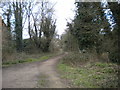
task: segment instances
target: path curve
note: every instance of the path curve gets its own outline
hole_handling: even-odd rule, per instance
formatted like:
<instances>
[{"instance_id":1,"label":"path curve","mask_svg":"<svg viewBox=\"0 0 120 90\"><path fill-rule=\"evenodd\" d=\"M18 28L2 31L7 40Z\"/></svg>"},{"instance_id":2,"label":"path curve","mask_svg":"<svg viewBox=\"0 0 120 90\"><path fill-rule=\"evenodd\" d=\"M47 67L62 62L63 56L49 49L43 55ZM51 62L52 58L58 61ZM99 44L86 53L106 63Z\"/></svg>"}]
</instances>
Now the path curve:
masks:
<instances>
[{"instance_id":1,"label":"path curve","mask_svg":"<svg viewBox=\"0 0 120 90\"><path fill-rule=\"evenodd\" d=\"M61 55L59 56L58 56L54 58L47 60L43 62L37 61L39 62L35 62L29 63L19 64L12 66L8 68L3 68L2 73L2 79L3 79L2 83L2 87L5 88L38 88L38 84L40 77L40 75L46 76L46 83L47 81L48 85L44 87L51 88L64 88L66 87L65 82L63 83L59 77L59 74L57 73L55 68L57 63L59 60L59 59L63 57L65 55Z\"/></svg>"}]
</instances>

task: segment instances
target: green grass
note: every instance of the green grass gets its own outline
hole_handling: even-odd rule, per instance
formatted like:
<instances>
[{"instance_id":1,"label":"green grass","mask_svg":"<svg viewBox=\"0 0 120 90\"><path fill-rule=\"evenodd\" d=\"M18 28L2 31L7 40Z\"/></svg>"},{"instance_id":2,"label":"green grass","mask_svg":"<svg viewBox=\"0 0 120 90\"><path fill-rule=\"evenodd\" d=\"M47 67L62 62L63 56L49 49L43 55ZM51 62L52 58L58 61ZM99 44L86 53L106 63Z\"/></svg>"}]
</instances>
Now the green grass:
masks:
<instances>
[{"instance_id":1,"label":"green grass","mask_svg":"<svg viewBox=\"0 0 120 90\"><path fill-rule=\"evenodd\" d=\"M58 69L61 73L61 78L63 78L71 81L71 85L72 87L87 88L114 88L118 87L117 78L117 66L116 64L108 63L103 63L99 62L93 63L86 63L84 66L80 67L72 67L67 65L62 62L60 62L57 67Z\"/></svg>"},{"instance_id":2,"label":"green grass","mask_svg":"<svg viewBox=\"0 0 120 90\"><path fill-rule=\"evenodd\" d=\"M2 63L2 66L5 67L10 66L16 64L29 62L39 61L46 60L50 58L49 56L43 56L39 58L28 58L24 60L21 60L9 61Z\"/></svg>"},{"instance_id":3,"label":"green grass","mask_svg":"<svg viewBox=\"0 0 120 90\"><path fill-rule=\"evenodd\" d=\"M61 54L62 53L45 53L47 54L43 54L39 57L35 58L36 57L31 58L27 58L22 60L18 60L8 61L2 63L2 67L8 67L12 65L23 63L33 62L37 61L41 61L49 59L53 57Z\"/></svg>"}]
</instances>

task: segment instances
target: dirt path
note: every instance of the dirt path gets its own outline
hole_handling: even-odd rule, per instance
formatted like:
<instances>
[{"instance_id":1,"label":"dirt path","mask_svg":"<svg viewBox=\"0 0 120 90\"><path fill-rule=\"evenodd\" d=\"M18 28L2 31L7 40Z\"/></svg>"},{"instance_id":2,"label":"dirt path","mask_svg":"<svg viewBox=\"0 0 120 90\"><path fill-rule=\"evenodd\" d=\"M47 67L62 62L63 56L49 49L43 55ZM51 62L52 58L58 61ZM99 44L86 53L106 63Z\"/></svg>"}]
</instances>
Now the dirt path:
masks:
<instances>
[{"instance_id":1,"label":"dirt path","mask_svg":"<svg viewBox=\"0 0 120 90\"><path fill-rule=\"evenodd\" d=\"M3 68L2 78L3 80L2 87L5 88L36 88L40 87L55 88L64 88L66 87L65 82L63 83L59 77L59 73L58 75L55 69L55 67L59 59L65 55L60 55L62 56L58 56L52 59L47 60L43 62L36 62L28 63L20 64L7 68ZM41 83L41 87L40 85Z\"/></svg>"}]
</instances>

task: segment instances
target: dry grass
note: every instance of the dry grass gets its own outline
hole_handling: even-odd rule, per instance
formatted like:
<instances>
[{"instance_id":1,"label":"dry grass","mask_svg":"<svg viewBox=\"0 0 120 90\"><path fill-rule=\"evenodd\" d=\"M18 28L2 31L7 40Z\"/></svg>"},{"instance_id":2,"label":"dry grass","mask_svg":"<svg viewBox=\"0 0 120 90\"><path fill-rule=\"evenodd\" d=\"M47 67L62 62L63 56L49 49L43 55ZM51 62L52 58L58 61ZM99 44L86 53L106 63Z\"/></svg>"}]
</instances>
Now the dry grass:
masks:
<instances>
[{"instance_id":1,"label":"dry grass","mask_svg":"<svg viewBox=\"0 0 120 90\"><path fill-rule=\"evenodd\" d=\"M21 60L25 60L29 58L37 59L43 56L49 56L50 57L58 55L62 53L63 52L57 53L59 52L54 52L50 53L51 52L47 53L37 53L33 54L19 53L15 53L11 55L6 56L6 57L5 61L4 58L2 62L4 63L7 62L11 62Z\"/></svg>"},{"instance_id":2,"label":"dry grass","mask_svg":"<svg viewBox=\"0 0 120 90\"><path fill-rule=\"evenodd\" d=\"M11 55L7 55L6 57L7 58L2 61L4 62L9 61L22 60L28 58L35 58L36 56L36 58L41 56L41 54L32 54L20 53L15 53Z\"/></svg>"},{"instance_id":3,"label":"dry grass","mask_svg":"<svg viewBox=\"0 0 120 90\"><path fill-rule=\"evenodd\" d=\"M71 52L67 54L63 59L63 63L64 63L71 66L80 66L88 62L92 62L90 63L94 62L97 62L98 60L97 55L92 53L81 53L75 52Z\"/></svg>"}]
</instances>

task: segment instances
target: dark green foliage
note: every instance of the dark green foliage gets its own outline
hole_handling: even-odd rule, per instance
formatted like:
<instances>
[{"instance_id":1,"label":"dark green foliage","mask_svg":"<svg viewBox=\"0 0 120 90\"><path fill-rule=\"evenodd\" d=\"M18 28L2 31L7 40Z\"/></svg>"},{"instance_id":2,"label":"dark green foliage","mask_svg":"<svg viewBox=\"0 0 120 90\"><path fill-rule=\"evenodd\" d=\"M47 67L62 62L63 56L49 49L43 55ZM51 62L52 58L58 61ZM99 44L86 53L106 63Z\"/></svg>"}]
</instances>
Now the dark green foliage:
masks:
<instances>
[{"instance_id":1,"label":"dark green foliage","mask_svg":"<svg viewBox=\"0 0 120 90\"><path fill-rule=\"evenodd\" d=\"M23 48L23 40L22 42L23 38L22 37L23 25L22 20L23 22L23 10L22 3L15 2L17 3L13 2L14 13L15 17L15 28L16 42L16 49L18 52L22 52Z\"/></svg>"},{"instance_id":2,"label":"dark green foliage","mask_svg":"<svg viewBox=\"0 0 120 90\"><path fill-rule=\"evenodd\" d=\"M118 5L117 3L110 4L110 10L112 7L113 14L113 16L111 14L111 17L113 17L115 16L116 24L113 28L113 30L111 30L111 24L107 21L112 20L112 19L107 20L104 12L103 9L108 9L108 7L106 8L102 7L100 2L77 2L76 5L77 11L76 9L76 14L74 20L72 20L72 23L68 23L67 25L70 33L76 38L78 46L80 51L84 51L92 53L92 51L95 51L98 55L99 56L103 53L108 53L109 61L116 62L118 62L118 31L119 25L118 27L118 20L116 20L119 17L117 13L115 13L120 11L118 10L113 8L114 7ZM69 38L66 42L67 43L69 42ZM115 25L114 21L113 19L113 25L114 23ZM69 46L69 45L67 46L68 48ZM69 50L71 48L67 49Z\"/></svg>"},{"instance_id":3,"label":"dark green foliage","mask_svg":"<svg viewBox=\"0 0 120 90\"><path fill-rule=\"evenodd\" d=\"M119 46L120 42L120 38L119 37L120 33L120 29L119 31L120 27L120 4L119 4L116 2L112 3L109 3L109 7L111 10L112 11L115 22L116 23L115 28L113 32L113 38L114 36L113 41L114 39L113 43L114 43L112 47L113 48L115 49L113 50L111 50L109 57L111 61L116 62L119 64L120 64L120 62L119 57L120 59L119 55L120 57L119 52L120 54L119 50L120 52L119 48L120 44Z\"/></svg>"},{"instance_id":4,"label":"dark green foliage","mask_svg":"<svg viewBox=\"0 0 120 90\"><path fill-rule=\"evenodd\" d=\"M53 17L49 17L45 18L45 23L44 21L43 25L42 29L43 27L43 32L45 40L44 41L42 47L43 52L48 52L49 51L50 43L53 38L55 33L56 25L55 26L56 22L57 21L53 21L52 18Z\"/></svg>"},{"instance_id":5,"label":"dark green foliage","mask_svg":"<svg viewBox=\"0 0 120 90\"><path fill-rule=\"evenodd\" d=\"M24 39L23 42L23 49L25 53L30 53L28 54L32 53L30 54L34 53L38 53L40 51L38 49L33 42L33 41L30 40L32 39Z\"/></svg>"},{"instance_id":6,"label":"dark green foliage","mask_svg":"<svg viewBox=\"0 0 120 90\"><path fill-rule=\"evenodd\" d=\"M78 41L80 51L81 50L86 50L90 49L97 48L97 44L99 43L99 35L100 27L101 27L103 26L98 24L101 22L100 17L102 16L101 13L102 9L100 7L100 3L82 3L78 2L80 3L76 3L77 7L77 11L74 21L73 19L73 24L69 24L68 22L68 26L70 27L71 34L75 36ZM94 20L96 19L97 21ZM98 27L99 25L99 29Z\"/></svg>"}]
</instances>

